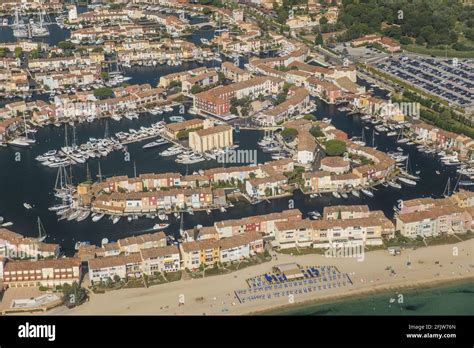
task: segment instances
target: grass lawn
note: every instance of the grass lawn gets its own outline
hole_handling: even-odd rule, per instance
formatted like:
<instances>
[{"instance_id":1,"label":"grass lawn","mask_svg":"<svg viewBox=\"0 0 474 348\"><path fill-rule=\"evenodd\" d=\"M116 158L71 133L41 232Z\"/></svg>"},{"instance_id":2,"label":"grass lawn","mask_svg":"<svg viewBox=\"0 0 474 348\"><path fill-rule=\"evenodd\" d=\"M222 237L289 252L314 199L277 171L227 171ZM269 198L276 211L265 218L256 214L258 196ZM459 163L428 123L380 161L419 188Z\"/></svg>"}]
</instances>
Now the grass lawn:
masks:
<instances>
[{"instance_id":1,"label":"grass lawn","mask_svg":"<svg viewBox=\"0 0 474 348\"><path fill-rule=\"evenodd\" d=\"M142 278L136 279L132 278L127 281L127 283L122 287L125 288L138 288L145 287L144 281Z\"/></svg>"},{"instance_id":2,"label":"grass lawn","mask_svg":"<svg viewBox=\"0 0 474 348\"><path fill-rule=\"evenodd\" d=\"M408 45L402 45L402 47L408 51L421 54L429 55L433 55L439 57L447 57L470 58L474 58L474 50L468 51L458 51L448 47L447 51L443 48L426 48L426 47L414 44L410 44Z\"/></svg>"},{"instance_id":3,"label":"grass lawn","mask_svg":"<svg viewBox=\"0 0 474 348\"><path fill-rule=\"evenodd\" d=\"M165 276L169 283L170 282L181 280L182 275L182 271L178 271L176 272L167 272Z\"/></svg>"},{"instance_id":4,"label":"grass lawn","mask_svg":"<svg viewBox=\"0 0 474 348\"><path fill-rule=\"evenodd\" d=\"M147 286L151 286L158 285L165 283L167 283L167 281L163 276L161 273L157 275L154 274L149 276L144 276Z\"/></svg>"},{"instance_id":5,"label":"grass lawn","mask_svg":"<svg viewBox=\"0 0 474 348\"><path fill-rule=\"evenodd\" d=\"M229 273L230 272L226 269L222 268L215 268L214 267L206 269L204 273L205 277L211 276L220 275L227 273Z\"/></svg>"},{"instance_id":6,"label":"grass lawn","mask_svg":"<svg viewBox=\"0 0 474 348\"><path fill-rule=\"evenodd\" d=\"M297 255L318 254L322 255L325 253L326 249L316 248L307 247L308 248L292 248L280 250L279 249L278 253L292 255L290 254Z\"/></svg>"},{"instance_id":7,"label":"grass lawn","mask_svg":"<svg viewBox=\"0 0 474 348\"><path fill-rule=\"evenodd\" d=\"M456 234L456 236L452 235L436 237L426 238L426 242L429 246L447 244L453 244L458 243L462 240L464 241L470 239L474 237L474 233L470 233L466 234Z\"/></svg>"}]
</instances>

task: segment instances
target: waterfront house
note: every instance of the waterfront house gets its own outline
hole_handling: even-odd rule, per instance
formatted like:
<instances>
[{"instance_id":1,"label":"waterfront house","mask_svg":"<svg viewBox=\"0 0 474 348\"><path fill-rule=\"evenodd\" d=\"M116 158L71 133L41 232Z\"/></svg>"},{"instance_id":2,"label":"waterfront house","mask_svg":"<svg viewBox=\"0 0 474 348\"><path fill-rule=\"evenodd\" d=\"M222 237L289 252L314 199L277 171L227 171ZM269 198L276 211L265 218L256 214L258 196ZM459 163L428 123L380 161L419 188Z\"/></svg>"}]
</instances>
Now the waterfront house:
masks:
<instances>
[{"instance_id":1,"label":"waterfront house","mask_svg":"<svg viewBox=\"0 0 474 348\"><path fill-rule=\"evenodd\" d=\"M266 76L258 76L247 80L224 86L217 87L194 95L194 101L193 108L196 110L218 116L224 115L228 113L230 109L230 99L235 98L240 99L245 97L249 97L252 99L256 99L260 94L264 96L278 93L283 86L283 80Z\"/></svg>"},{"instance_id":2,"label":"waterfront house","mask_svg":"<svg viewBox=\"0 0 474 348\"><path fill-rule=\"evenodd\" d=\"M206 124L205 120L200 119L192 119L181 122L174 123L170 123L166 124L164 129L166 135L172 139L178 140L178 134L183 134L183 132L188 132L192 130L204 128Z\"/></svg>"},{"instance_id":3,"label":"waterfront house","mask_svg":"<svg viewBox=\"0 0 474 348\"><path fill-rule=\"evenodd\" d=\"M162 247L166 246L166 237L165 233L161 232L155 232L157 233L152 233L129 237L117 240L117 242L121 252L128 254L139 252L141 250L145 249Z\"/></svg>"},{"instance_id":4,"label":"waterfront house","mask_svg":"<svg viewBox=\"0 0 474 348\"><path fill-rule=\"evenodd\" d=\"M17 117L13 118L9 118L1 120L0 121L0 142L5 142L13 135L16 130L22 126L21 118ZM10 111L6 109L3 110L7 110L8 114L10 114Z\"/></svg>"},{"instance_id":5,"label":"waterfront house","mask_svg":"<svg viewBox=\"0 0 474 348\"><path fill-rule=\"evenodd\" d=\"M370 211L368 205L339 205L335 206L327 206L323 208L323 219L332 220L343 219L366 218L370 216Z\"/></svg>"},{"instance_id":6,"label":"waterfront house","mask_svg":"<svg viewBox=\"0 0 474 348\"><path fill-rule=\"evenodd\" d=\"M218 81L218 73L215 71L211 71L209 72L194 76L190 76L185 79L182 83L181 88L182 86L182 92L185 93L190 93L193 86L199 86L200 88L204 88L210 85L216 84Z\"/></svg>"},{"instance_id":7,"label":"waterfront house","mask_svg":"<svg viewBox=\"0 0 474 348\"><path fill-rule=\"evenodd\" d=\"M192 229L186 230L184 232L185 240L187 241L191 241L202 240L211 239L218 240L220 236L215 226L207 226L199 227L201 226L196 226Z\"/></svg>"},{"instance_id":8,"label":"waterfront house","mask_svg":"<svg viewBox=\"0 0 474 348\"><path fill-rule=\"evenodd\" d=\"M220 237L230 237L236 235L245 234L253 231L265 234L267 236L274 236L276 222L294 220L302 220L302 214L300 210L296 209L291 209L289 210L285 210L281 212L246 217L239 219L231 219L219 221L214 223L215 229Z\"/></svg>"},{"instance_id":9,"label":"waterfront house","mask_svg":"<svg viewBox=\"0 0 474 348\"><path fill-rule=\"evenodd\" d=\"M231 126L225 125L218 125L218 126L202 129L195 131L191 131L189 134L189 147L194 151L199 153L206 152L217 149L221 149L233 146L233 130Z\"/></svg>"},{"instance_id":10,"label":"waterfront house","mask_svg":"<svg viewBox=\"0 0 474 348\"><path fill-rule=\"evenodd\" d=\"M81 261L77 258L62 258L58 259L53 259L33 261L7 261L3 269L3 282L6 287L34 287L38 286L49 287L60 286L66 283L71 284L74 282L79 282L81 278Z\"/></svg>"},{"instance_id":11,"label":"waterfront house","mask_svg":"<svg viewBox=\"0 0 474 348\"><path fill-rule=\"evenodd\" d=\"M331 173L338 174L342 174L348 172L350 169L350 161L345 159L345 158L334 156L330 156L323 158L320 162L320 169L323 171L327 171Z\"/></svg>"},{"instance_id":12,"label":"waterfront house","mask_svg":"<svg viewBox=\"0 0 474 348\"><path fill-rule=\"evenodd\" d=\"M250 197L255 198L267 197L281 194L284 190L284 186L288 183L287 177L281 174L274 174L274 175L258 178L250 179L246 181L246 192Z\"/></svg>"},{"instance_id":13,"label":"waterfront house","mask_svg":"<svg viewBox=\"0 0 474 348\"><path fill-rule=\"evenodd\" d=\"M427 210L411 212L412 213L397 214L396 219L396 229L403 235L410 238L421 237L430 237L442 235L447 235L457 233L465 233L471 229L473 216L470 213L468 209L459 207L454 205L449 206L438 206Z\"/></svg>"},{"instance_id":14,"label":"waterfront house","mask_svg":"<svg viewBox=\"0 0 474 348\"><path fill-rule=\"evenodd\" d=\"M219 247L218 241L211 239L201 240L188 242L184 242L180 244L180 250L183 262L183 267L192 270L196 270L202 265L206 266L213 265L220 260Z\"/></svg>"},{"instance_id":15,"label":"waterfront house","mask_svg":"<svg viewBox=\"0 0 474 348\"><path fill-rule=\"evenodd\" d=\"M294 116L303 112L309 105L310 100L309 97L309 91L305 88L296 88L294 89L290 89L288 97L286 100L274 107L261 113L258 117L260 122L266 125L274 125L280 122L288 119Z\"/></svg>"},{"instance_id":16,"label":"waterfront house","mask_svg":"<svg viewBox=\"0 0 474 348\"><path fill-rule=\"evenodd\" d=\"M228 262L239 261L243 259L248 258L251 256L264 251L264 246L263 239L260 233L254 231L252 232L248 232L241 235L237 235L226 238L221 239L218 241L220 254L220 262L224 263Z\"/></svg>"},{"instance_id":17,"label":"waterfront house","mask_svg":"<svg viewBox=\"0 0 474 348\"><path fill-rule=\"evenodd\" d=\"M297 139L298 145L297 143L297 148L296 159L298 163L305 165L310 165L313 163L317 146L316 140L314 138L308 131L304 130L299 130Z\"/></svg>"},{"instance_id":18,"label":"waterfront house","mask_svg":"<svg viewBox=\"0 0 474 348\"><path fill-rule=\"evenodd\" d=\"M0 228L0 255L6 257L17 259L24 258L54 258L59 256L60 250L60 246L57 244L49 244L40 242L35 238L25 237L19 234L4 228Z\"/></svg>"},{"instance_id":19,"label":"waterfront house","mask_svg":"<svg viewBox=\"0 0 474 348\"><path fill-rule=\"evenodd\" d=\"M137 278L141 276L141 257L139 252L127 255L122 255L103 257L88 260L89 278L91 282L100 282L105 281L110 278L112 281L116 275L122 279L128 277L133 277Z\"/></svg>"},{"instance_id":20,"label":"waterfront house","mask_svg":"<svg viewBox=\"0 0 474 348\"><path fill-rule=\"evenodd\" d=\"M331 104L335 103L337 99L341 98L342 94L342 90L338 86L333 83L329 81L322 80L314 76L309 76L305 81L305 85L308 89L312 95L318 96L327 102Z\"/></svg>"},{"instance_id":21,"label":"waterfront house","mask_svg":"<svg viewBox=\"0 0 474 348\"><path fill-rule=\"evenodd\" d=\"M175 272L181 270L180 259L180 255L178 247L173 245L174 246L166 246L149 248L140 250L140 253L142 261L142 269L144 274L151 275L157 272Z\"/></svg>"},{"instance_id":22,"label":"waterfront house","mask_svg":"<svg viewBox=\"0 0 474 348\"><path fill-rule=\"evenodd\" d=\"M375 211L368 217L358 218L329 220L324 218L320 220L307 220L280 222L276 223L275 241L271 244L282 249L297 247L306 247L311 246L315 248L326 248L332 245L337 247L347 245L381 245L383 239L388 239L393 237L394 233L394 227L392 222L384 216L383 212Z\"/></svg>"},{"instance_id":23,"label":"waterfront house","mask_svg":"<svg viewBox=\"0 0 474 348\"><path fill-rule=\"evenodd\" d=\"M248 80L251 78L251 74L245 70L242 69L230 62L223 62L221 66L221 70L224 75L227 79L231 80L234 82L239 82Z\"/></svg>"},{"instance_id":24,"label":"waterfront house","mask_svg":"<svg viewBox=\"0 0 474 348\"><path fill-rule=\"evenodd\" d=\"M263 175L261 168L259 166L251 165L246 166L237 166L225 168L221 167L204 170L204 176L207 176L211 182L243 182L250 178L251 174L255 174L255 176L259 176Z\"/></svg>"},{"instance_id":25,"label":"waterfront house","mask_svg":"<svg viewBox=\"0 0 474 348\"><path fill-rule=\"evenodd\" d=\"M450 200L460 207L464 208L473 207L474 205L474 192L462 189L458 190L460 191L453 193L451 197L450 195Z\"/></svg>"}]
</instances>

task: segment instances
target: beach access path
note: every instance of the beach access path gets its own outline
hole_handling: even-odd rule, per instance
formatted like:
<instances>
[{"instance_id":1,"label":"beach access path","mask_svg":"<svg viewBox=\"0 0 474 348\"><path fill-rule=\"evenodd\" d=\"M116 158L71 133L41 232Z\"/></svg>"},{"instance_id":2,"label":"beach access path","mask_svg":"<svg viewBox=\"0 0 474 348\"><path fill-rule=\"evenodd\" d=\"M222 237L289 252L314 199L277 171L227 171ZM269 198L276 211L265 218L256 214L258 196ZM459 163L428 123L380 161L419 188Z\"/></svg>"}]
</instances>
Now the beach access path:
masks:
<instances>
[{"instance_id":1,"label":"beach access path","mask_svg":"<svg viewBox=\"0 0 474 348\"><path fill-rule=\"evenodd\" d=\"M317 254L295 256L279 254L278 259L223 275L213 276L198 279L177 281L148 288L122 289L102 294L92 294L89 302L71 310L64 307L56 308L45 314L98 315L108 314L113 315L142 314L169 315L224 315L249 314L291 305L292 300L296 306L306 302L322 301L327 302L349 296L368 295L383 291L403 292L403 288L412 288L428 286L438 283L451 282L470 279L474 279L474 239L454 244L425 247L414 250L403 250L400 256L392 256L385 249L365 253L363 261L359 261L355 258L330 258ZM248 288L245 279L270 272L273 265L295 262L302 266L331 265L336 266L340 272L348 274L352 281L353 285L294 295L291 302L287 296L239 303L234 294L235 290ZM184 297L184 305L180 305L178 301Z\"/></svg>"}]
</instances>

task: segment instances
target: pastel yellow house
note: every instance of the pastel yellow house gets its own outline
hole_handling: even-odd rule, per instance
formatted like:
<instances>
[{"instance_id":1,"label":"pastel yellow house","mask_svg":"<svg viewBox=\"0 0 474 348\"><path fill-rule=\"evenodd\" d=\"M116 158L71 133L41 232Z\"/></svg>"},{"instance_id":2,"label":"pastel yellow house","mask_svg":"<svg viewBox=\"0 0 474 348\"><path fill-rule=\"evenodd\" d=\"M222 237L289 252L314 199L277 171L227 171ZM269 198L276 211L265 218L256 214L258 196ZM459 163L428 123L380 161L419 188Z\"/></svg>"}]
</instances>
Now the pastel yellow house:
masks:
<instances>
[{"instance_id":1,"label":"pastel yellow house","mask_svg":"<svg viewBox=\"0 0 474 348\"><path fill-rule=\"evenodd\" d=\"M197 269L202 265L208 266L220 261L219 244L217 240L211 239L205 239L207 240L202 240L187 242L180 244L180 249L183 263L183 267L190 270Z\"/></svg>"}]
</instances>

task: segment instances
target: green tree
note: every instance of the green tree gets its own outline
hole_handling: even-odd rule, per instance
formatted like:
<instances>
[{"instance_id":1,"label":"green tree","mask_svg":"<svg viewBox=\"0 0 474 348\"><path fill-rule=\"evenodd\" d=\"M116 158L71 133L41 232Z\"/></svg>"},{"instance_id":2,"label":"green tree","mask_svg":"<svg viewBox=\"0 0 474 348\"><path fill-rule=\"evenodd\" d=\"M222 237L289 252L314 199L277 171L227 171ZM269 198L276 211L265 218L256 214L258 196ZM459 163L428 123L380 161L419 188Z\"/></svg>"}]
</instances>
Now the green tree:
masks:
<instances>
[{"instance_id":1,"label":"green tree","mask_svg":"<svg viewBox=\"0 0 474 348\"><path fill-rule=\"evenodd\" d=\"M21 57L23 53L23 51L21 47L16 47L14 51L15 57L17 58L21 58Z\"/></svg>"},{"instance_id":2,"label":"green tree","mask_svg":"<svg viewBox=\"0 0 474 348\"><path fill-rule=\"evenodd\" d=\"M30 59L37 59L41 57L41 51L38 49L34 49L30 51L28 55Z\"/></svg>"},{"instance_id":3,"label":"green tree","mask_svg":"<svg viewBox=\"0 0 474 348\"><path fill-rule=\"evenodd\" d=\"M64 50L73 49L74 49L75 45L72 43L68 41L61 41L58 43L58 47Z\"/></svg>"},{"instance_id":4,"label":"green tree","mask_svg":"<svg viewBox=\"0 0 474 348\"><path fill-rule=\"evenodd\" d=\"M192 86L190 91L191 91L192 94L196 94L201 92L202 91L202 87L200 85L196 84Z\"/></svg>"},{"instance_id":5,"label":"green tree","mask_svg":"<svg viewBox=\"0 0 474 348\"><path fill-rule=\"evenodd\" d=\"M282 137L286 140L285 141L289 142L293 141L296 137L298 133L298 131L294 128L285 128L281 133Z\"/></svg>"},{"instance_id":6,"label":"green tree","mask_svg":"<svg viewBox=\"0 0 474 348\"><path fill-rule=\"evenodd\" d=\"M65 283L62 288L63 294L63 301L65 305L69 308L74 308L72 307L78 306L85 302L88 298L87 291L83 288L76 282L71 285Z\"/></svg>"},{"instance_id":7,"label":"green tree","mask_svg":"<svg viewBox=\"0 0 474 348\"><path fill-rule=\"evenodd\" d=\"M400 38L400 43L403 45L407 45L412 43L412 40L408 37L404 36Z\"/></svg>"},{"instance_id":8,"label":"green tree","mask_svg":"<svg viewBox=\"0 0 474 348\"><path fill-rule=\"evenodd\" d=\"M315 40L315 44L318 45L323 45L324 43L323 38L321 33L318 33L316 36Z\"/></svg>"},{"instance_id":9,"label":"green tree","mask_svg":"<svg viewBox=\"0 0 474 348\"><path fill-rule=\"evenodd\" d=\"M270 197L268 196L272 196L273 192L272 188L268 187L266 188L265 189L265 196Z\"/></svg>"},{"instance_id":10,"label":"green tree","mask_svg":"<svg viewBox=\"0 0 474 348\"><path fill-rule=\"evenodd\" d=\"M334 139L336 140L329 140L325 142L325 151L328 156L339 156L343 154L346 150L346 144L344 141L338 140Z\"/></svg>"},{"instance_id":11,"label":"green tree","mask_svg":"<svg viewBox=\"0 0 474 348\"><path fill-rule=\"evenodd\" d=\"M5 56L9 53L9 49L7 48L2 47L1 49L0 47L0 58L2 58L7 57Z\"/></svg>"},{"instance_id":12,"label":"green tree","mask_svg":"<svg viewBox=\"0 0 474 348\"><path fill-rule=\"evenodd\" d=\"M106 87L102 87L102 88L95 89L93 93L96 98L109 98L113 96L114 94L113 90L110 88Z\"/></svg>"},{"instance_id":13,"label":"green tree","mask_svg":"<svg viewBox=\"0 0 474 348\"><path fill-rule=\"evenodd\" d=\"M310 134L314 135L312 136L316 138L317 138L325 136L324 135L324 134L318 126L317 126L310 128Z\"/></svg>"},{"instance_id":14,"label":"green tree","mask_svg":"<svg viewBox=\"0 0 474 348\"><path fill-rule=\"evenodd\" d=\"M218 74L218 83L220 84L224 82L225 80L225 76L223 72L219 71Z\"/></svg>"},{"instance_id":15,"label":"green tree","mask_svg":"<svg viewBox=\"0 0 474 348\"><path fill-rule=\"evenodd\" d=\"M182 86L182 82L177 80L173 80L170 84L170 88L180 87Z\"/></svg>"}]
</instances>

